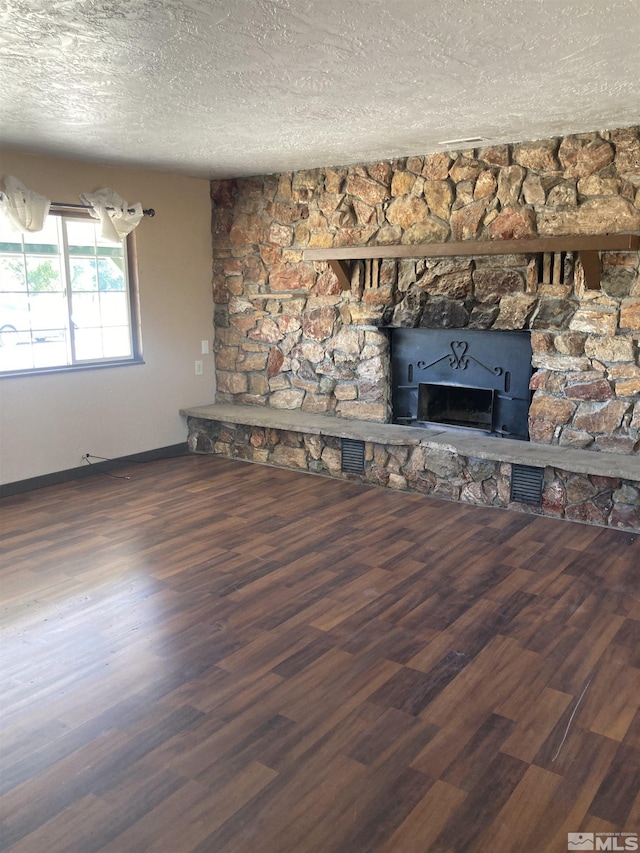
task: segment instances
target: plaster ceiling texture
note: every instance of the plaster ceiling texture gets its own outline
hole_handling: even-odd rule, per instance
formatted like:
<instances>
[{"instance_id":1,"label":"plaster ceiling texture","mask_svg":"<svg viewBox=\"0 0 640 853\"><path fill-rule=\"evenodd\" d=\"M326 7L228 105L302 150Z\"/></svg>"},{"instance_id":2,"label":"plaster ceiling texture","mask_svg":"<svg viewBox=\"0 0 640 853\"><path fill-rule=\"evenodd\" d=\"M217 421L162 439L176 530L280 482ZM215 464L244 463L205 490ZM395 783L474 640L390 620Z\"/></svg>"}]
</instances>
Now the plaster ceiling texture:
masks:
<instances>
[{"instance_id":1,"label":"plaster ceiling texture","mask_svg":"<svg viewBox=\"0 0 640 853\"><path fill-rule=\"evenodd\" d=\"M626 126L640 123L640 29L637 0L275 0L1 0L0 5L0 143L32 151L206 177L246 176L320 166L341 165ZM479 137L480 143L458 143L453 141Z\"/></svg>"}]
</instances>

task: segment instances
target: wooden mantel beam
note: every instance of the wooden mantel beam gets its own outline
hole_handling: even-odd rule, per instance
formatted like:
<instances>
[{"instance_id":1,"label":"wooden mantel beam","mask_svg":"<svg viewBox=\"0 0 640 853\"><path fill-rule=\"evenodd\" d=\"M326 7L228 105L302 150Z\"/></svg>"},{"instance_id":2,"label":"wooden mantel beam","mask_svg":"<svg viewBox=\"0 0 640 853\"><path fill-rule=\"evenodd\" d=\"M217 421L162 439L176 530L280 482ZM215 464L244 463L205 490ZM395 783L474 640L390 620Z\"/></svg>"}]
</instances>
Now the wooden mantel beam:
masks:
<instances>
[{"instance_id":1,"label":"wooden mantel beam","mask_svg":"<svg viewBox=\"0 0 640 853\"><path fill-rule=\"evenodd\" d=\"M636 251L640 249L640 234L605 234L605 235L542 237L527 239L484 241L472 241L407 245L351 246L328 248L312 248L303 250L303 261L327 261L345 290L350 287L349 269L345 261L374 258L384 259L469 256L571 252L579 253L585 273L587 288L598 289L600 285L599 251Z\"/></svg>"},{"instance_id":2,"label":"wooden mantel beam","mask_svg":"<svg viewBox=\"0 0 640 853\"><path fill-rule=\"evenodd\" d=\"M303 260L311 261L349 260L372 258L409 258L523 254L535 254L549 252L616 251L632 251L640 249L640 235L634 234L546 237L513 240L473 241L403 245L350 246L330 248L312 248L303 250Z\"/></svg>"}]
</instances>

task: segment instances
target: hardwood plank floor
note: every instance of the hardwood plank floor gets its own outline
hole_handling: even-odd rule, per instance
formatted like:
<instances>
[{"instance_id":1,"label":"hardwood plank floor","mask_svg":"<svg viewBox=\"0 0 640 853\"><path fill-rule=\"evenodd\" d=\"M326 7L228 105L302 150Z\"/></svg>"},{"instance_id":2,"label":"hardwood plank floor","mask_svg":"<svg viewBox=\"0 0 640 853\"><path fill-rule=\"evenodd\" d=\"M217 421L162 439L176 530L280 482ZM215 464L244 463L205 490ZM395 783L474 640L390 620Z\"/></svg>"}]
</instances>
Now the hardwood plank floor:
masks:
<instances>
[{"instance_id":1,"label":"hardwood plank floor","mask_svg":"<svg viewBox=\"0 0 640 853\"><path fill-rule=\"evenodd\" d=\"M0 850L10 853L483 853L565 853L568 832L638 832L640 813L640 538L631 533L464 505L213 457L193 456L129 466L130 481L100 476L1 500L2 517L2 753Z\"/></svg>"}]
</instances>

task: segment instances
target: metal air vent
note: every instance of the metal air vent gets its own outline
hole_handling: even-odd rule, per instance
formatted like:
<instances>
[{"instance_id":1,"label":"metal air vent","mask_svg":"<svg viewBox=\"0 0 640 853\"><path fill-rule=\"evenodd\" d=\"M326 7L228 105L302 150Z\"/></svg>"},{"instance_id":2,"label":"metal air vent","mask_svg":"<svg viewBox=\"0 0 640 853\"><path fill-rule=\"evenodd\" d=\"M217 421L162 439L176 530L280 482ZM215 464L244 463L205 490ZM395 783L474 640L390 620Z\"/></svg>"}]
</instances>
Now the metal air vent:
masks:
<instances>
[{"instance_id":1,"label":"metal air vent","mask_svg":"<svg viewBox=\"0 0 640 853\"><path fill-rule=\"evenodd\" d=\"M364 474L364 467L365 442L360 440L342 438L341 443L341 470L345 473Z\"/></svg>"},{"instance_id":2,"label":"metal air vent","mask_svg":"<svg viewBox=\"0 0 640 853\"><path fill-rule=\"evenodd\" d=\"M518 464L512 464L510 501L514 502L518 502L536 506L541 506L542 500L542 493L544 474L544 469L542 468Z\"/></svg>"}]
</instances>

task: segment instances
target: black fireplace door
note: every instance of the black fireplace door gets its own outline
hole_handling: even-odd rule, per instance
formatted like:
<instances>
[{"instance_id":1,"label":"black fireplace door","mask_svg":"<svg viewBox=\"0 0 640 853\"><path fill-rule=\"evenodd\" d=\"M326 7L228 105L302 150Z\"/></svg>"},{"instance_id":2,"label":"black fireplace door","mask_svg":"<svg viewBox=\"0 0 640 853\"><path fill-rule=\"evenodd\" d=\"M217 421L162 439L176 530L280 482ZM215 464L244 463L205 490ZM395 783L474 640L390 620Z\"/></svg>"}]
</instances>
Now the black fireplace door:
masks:
<instances>
[{"instance_id":1,"label":"black fireplace door","mask_svg":"<svg viewBox=\"0 0 640 853\"><path fill-rule=\"evenodd\" d=\"M525 332L464 330L391 329L393 419L395 423L418 426L429 424L438 424L467 429L476 429L489 434L528 440L528 415L530 400L529 384L532 371L530 334Z\"/></svg>"}]
</instances>

